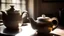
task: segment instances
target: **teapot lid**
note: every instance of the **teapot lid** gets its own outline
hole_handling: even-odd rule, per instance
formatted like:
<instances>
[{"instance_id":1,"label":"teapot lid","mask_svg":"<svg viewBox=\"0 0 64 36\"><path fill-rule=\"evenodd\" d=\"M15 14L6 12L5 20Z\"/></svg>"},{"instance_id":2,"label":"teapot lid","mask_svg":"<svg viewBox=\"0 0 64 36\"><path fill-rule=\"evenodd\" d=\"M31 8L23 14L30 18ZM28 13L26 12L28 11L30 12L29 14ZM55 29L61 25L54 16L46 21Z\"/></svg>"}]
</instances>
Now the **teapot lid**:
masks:
<instances>
[{"instance_id":1,"label":"teapot lid","mask_svg":"<svg viewBox=\"0 0 64 36\"><path fill-rule=\"evenodd\" d=\"M49 17L45 17L47 16L43 14L41 17L37 17L37 20L42 19L49 19Z\"/></svg>"},{"instance_id":2,"label":"teapot lid","mask_svg":"<svg viewBox=\"0 0 64 36\"><path fill-rule=\"evenodd\" d=\"M42 16L37 18L36 22L39 23L48 22L46 21L50 18L48 17L47 17L43 14Z\"/></svg>"},{"instance_id":3,"label":"teapot lid","mask_svg":"<svg viewBox=\"0 0 64 36\"><path fill-rule=\"evenodd\" d=\"M20 10L15 10L14 5L9 6L12 7L6 11L8 14L14 13L18 13L19 11Z\"/></svg>"},{"instance_id":4,"label":"teapot lid","mask_svg":"<svg viewBox=\"0 0 64 36\"><path fill-rule=\"evenodd\" d=\"M13 11L15 10L13 5L9 6L12 7L6 11L8 12Z\"/></svg>"}]
</instances>

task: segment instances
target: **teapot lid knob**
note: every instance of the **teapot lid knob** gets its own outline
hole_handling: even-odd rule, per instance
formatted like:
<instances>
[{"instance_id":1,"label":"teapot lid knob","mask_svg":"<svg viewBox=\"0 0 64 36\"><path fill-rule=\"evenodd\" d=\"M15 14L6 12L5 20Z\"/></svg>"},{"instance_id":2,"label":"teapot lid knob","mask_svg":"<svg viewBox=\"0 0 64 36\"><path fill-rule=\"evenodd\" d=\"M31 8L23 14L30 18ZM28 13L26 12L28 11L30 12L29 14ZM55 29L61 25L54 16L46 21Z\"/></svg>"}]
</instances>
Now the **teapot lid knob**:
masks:
<instances>
[{"instance_id":1,"label":"teapot lid knob","mask_svg":"<svg viewBox=\"0 0 64 36\"><path fill-rule=\"evenodd\" d=\"M11 5L12 8L15 6Z\"/></svg>"},{"instance_id":2,"label":"teapot lid knob","mask_svg":"<svg viewBox=\"0 0 64 36\"><path fill-rule=\"evenodd\" d=\"M46 17L45 14L42 14L42 17Z\"/></svg>"},{"instance_id":3,"label":"teapot lid knob","mask_svg":"<svg viewBox=\"0 0 64 36\"><path fill-rule=\"evenodd\" d=\"M9 6L11 7L11 10L14 10L14 5Z\"/></svg>"}]
</instances>

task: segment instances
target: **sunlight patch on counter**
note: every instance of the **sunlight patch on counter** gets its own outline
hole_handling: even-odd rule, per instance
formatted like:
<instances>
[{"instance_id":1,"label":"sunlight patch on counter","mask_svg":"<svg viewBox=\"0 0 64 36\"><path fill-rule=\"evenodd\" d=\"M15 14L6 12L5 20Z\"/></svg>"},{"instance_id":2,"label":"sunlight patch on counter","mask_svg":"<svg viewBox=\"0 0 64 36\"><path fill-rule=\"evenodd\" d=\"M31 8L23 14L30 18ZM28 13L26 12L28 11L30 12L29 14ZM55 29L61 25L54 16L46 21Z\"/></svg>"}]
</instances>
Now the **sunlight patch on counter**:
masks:
<instances>
[{"instance_id":1,"label":"sunlight patch on counter","mask_svg":"<svg viewBox=\"0 0 64 36\"><path fill-rule=\"evenodd\" d=\"M21 29L22 27L22 31L16 35L14 36L30 36L36 32L36 30L32 29L31 24L28 24L28 26L22 26Z\"/></svg>"}]
</instances>

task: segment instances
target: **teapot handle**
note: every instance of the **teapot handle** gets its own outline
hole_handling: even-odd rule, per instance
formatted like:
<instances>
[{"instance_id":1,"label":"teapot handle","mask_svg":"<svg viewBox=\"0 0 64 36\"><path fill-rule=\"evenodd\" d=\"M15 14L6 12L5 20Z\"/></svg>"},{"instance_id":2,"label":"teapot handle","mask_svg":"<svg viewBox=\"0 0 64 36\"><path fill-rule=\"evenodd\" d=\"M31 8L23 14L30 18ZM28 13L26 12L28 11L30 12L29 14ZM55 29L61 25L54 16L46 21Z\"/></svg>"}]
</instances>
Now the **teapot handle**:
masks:
<instances>
[{"instance_id":1,"label":"teapot handle","mask_svg":"<svg viewBox=\"0 0 64 36\"><path fill-rule=\"evenodd\" d=\"M22 12L22 13L21 17L24 18L24 17L28 17L28 12Z\"/></svg>"},{"instance_id":2,"label":"teapot handle","mask_svg":"<svg viewBox=\"0 0 64 36\"><path fill-rule=\"evenodd\" d=\"M53 30L56 28L57 28L58 24L58 19L55 17L52 18Z\"/></svg>"},{"instance_id":3,"label":"teapot handle","mask_svg":"<svg viewBox=\"0 0 64 36\"><path fill-rule=\"evenodd\" d=\"M26 22L24 23L29 22L28 17L29 17L28 12L22 12L21 19L22 17L23 22Z\"/></svg>"}]
</instances>

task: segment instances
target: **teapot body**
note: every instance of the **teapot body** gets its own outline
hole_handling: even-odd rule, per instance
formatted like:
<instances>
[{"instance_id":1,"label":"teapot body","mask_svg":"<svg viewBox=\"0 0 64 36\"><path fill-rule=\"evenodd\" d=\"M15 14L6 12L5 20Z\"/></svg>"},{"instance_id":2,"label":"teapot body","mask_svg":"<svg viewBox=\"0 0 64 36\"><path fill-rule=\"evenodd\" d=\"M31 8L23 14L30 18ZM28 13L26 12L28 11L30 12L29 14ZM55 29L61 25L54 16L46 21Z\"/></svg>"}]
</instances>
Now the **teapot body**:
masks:
<instances>
[{"instance_id":1,"label":"teapot body","mask_svg":"<svg viewBox=\"0 0 64 36\"><path fill-rule=\"evenodd\" d=\"M19 30L17 29L19 29L18 26L19 28L19 23L23 22L22 21L22 18L19 12L19 10L15 10L13 5L12 7L11 5L11 8L7 10L5 14L4 13L2 14L3 16L2 15L4 25L9 29ZM4 18L4 16L5 16L5 17Z\"/></svg>"},{"instance_id":2,"label":"teapot body","mask_svg":"<svg viewBox=\"0 0 64 36\"><path fill-rule=\"evenodd\" d=\"M8 15L7 14L7 18L6 16L5 19L3 21L4 25L9 29L13 29L18 30L19 29L18 26L19 28L19 23L23 22L22 21L21 16L17 13L13 13L15 14L12 13Z\"/></svg>"},{"instance_id":3,"label":"teapot body","mask_svg":"<svg viewBox=\"0 0 64 36\"><path fill-rule=\"evenodd\" d=\"M52 31L53 26L52 22L48 21L50 18L48 18L38 17L38 20L36 20L37 24L37 32L42 33L50 33L51 29ZM49 30L49 28L50 28L50 29Z\"/></svg>"}]
</instances>

